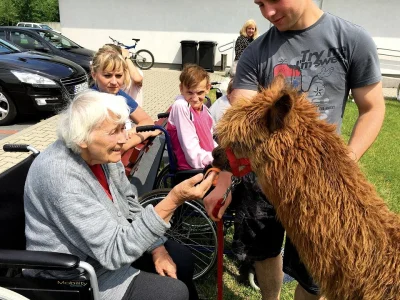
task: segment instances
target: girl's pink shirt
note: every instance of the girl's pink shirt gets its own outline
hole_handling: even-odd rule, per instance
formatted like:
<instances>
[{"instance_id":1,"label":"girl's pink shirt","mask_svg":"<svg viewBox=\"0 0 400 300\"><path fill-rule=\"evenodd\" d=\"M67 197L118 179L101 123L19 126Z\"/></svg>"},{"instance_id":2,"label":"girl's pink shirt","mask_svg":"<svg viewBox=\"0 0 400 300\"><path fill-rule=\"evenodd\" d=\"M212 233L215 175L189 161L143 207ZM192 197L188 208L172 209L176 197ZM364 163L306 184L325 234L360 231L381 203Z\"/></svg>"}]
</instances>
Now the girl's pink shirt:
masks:
<instances>
[{"instance_id":1,"label":"girl's pink shirt","mask_svg":"<svg viewBox=\"0 0 400 300\"><path fill-rule=\"evenodd\" d=\"M177 166L179 170L182 170L198 168L203 168L212 162L213 158L211 152L217 145L213 138L213 120L207 107L204 104L201 112L196 112L189 104L182 95L179 95L172 106L168 120L167 129L170 135L173 148L177 161Z\"/></svg>"}]
</instances>

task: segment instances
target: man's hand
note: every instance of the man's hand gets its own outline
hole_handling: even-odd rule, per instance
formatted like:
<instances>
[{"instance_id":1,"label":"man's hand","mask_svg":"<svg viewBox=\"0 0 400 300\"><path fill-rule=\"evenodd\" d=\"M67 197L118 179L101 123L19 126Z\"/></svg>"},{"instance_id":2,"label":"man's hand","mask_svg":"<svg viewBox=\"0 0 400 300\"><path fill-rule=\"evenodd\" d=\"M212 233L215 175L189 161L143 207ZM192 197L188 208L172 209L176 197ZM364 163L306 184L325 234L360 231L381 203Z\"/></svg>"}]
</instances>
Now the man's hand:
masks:
<instances>
[{"instance_id":1,"label":"man's hand","mask_svg":"<svg viewBox=\"0 0 400 300\"><path fill-rule=\"evenodd\" d=\"M225 211L233 199L230 192L224 204L220 209L218 213L218 217L213 216L213 211L218 202L218 201L222 199L229 186L231 185L231 181L232 173L224 171L219 174L218 182L214 189L210 194L205 197L203 201L208 215L211 219L215 221L219 221L222 217Z\"/></svg>"},{"instance_id":2,"label":"man's hand","mask_svg":"<svg viewBox=\"0 0 400 300\"><path fill-rule=\"evenodd\" d=\"M176 265L173 261L169 254L164 246L159 246L161 247L158 247L152 251L152 256L155 267L156 270L159 275L164 276L168 276L176 279L177 277L177 270Z\"/></svg>"}]
</instances>

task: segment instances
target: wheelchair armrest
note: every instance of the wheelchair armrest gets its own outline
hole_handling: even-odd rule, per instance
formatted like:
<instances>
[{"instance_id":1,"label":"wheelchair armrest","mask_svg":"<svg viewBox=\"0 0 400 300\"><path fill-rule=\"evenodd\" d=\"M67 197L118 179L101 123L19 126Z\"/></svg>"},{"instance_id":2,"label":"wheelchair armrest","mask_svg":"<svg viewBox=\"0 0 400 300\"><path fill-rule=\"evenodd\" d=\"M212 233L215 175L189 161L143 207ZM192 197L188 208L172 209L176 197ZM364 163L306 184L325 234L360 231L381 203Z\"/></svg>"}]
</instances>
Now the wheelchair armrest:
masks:
<instances>
[{"instance_id":1,"label":"wheelchair armrest","mask_svg":"<svg viewBox=\"0 0 400 300\"><path fill-rule=\"evenodd\" d=\"M192 177L190 175L194 176L195 175L203 172L203 169L192 169L188 170L180 170L176 172L176 174L185 175Z\"/></svg>"},{"instance_id":2,"label":"wheelchair armrest","mask_svg":"<svg viewBox=\"0 0 400 300\"><path fill-rule=\"evenodd\" d=\"M174 185L175 185L181 182L198 174L203 172L203 169L192 169L188 170L182 170L176 171L174 179Z\"/></svg>"},{"instance_id":3,"label":"wheelchair armrest","mask_svg":"<svg viewBox=\"0 0 400 300\"><path fill-rule=\"evenodd\" d=\"M12 267L32 269L60 270L69 270L77 268L79 266L80 260L77 256L69 254L61 253L39 251L17 250L8 250L0 249L0 267L6 267L10 268Z\"/></svg>"}]
</instances>

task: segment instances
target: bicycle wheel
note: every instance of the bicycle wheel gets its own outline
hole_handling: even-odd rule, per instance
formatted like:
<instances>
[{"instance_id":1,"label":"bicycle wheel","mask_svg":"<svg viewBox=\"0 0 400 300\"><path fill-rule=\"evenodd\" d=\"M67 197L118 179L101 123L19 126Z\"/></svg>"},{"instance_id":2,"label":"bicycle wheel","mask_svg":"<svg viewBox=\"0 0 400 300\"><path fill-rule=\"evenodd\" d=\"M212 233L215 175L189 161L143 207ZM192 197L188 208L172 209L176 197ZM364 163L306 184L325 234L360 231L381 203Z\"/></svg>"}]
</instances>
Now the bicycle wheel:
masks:
<instances>
[{"instance_id":1,"label":"bicycle wheel","mask_svg":"<svg viewBox=\"0 0 400 300\"><path fill-rule=\"evenodd\" d=\"M197 279L203 276L209 272L216 262L217 246L217 239L214 222L208 218L205 211L200 202L194 200L189 202L184 202L174 213L170 222L171 226L165 235L166 237L188 247L191 251L195 259L195 267L193 279ZM166 197L171 189L154 190L142 196L139 201L144 207L149 204L155 205Z\"/></svg>"},{"instance_id":2,"label":"bicycle wheel","mask_svg":"<svg viewBox=\"0 0 400 300\"><path fill-rule=\"evenodd\" d=\"M7 289L0 287L0 300L29 300L29 299L19 294Z\"/></svg>"},{"instance_id":3,"label":"bicycle wheel","mask_svg":"<svg viewBox=\"0 0 400 300\"><path fill-rule=\"evenodd\" d=\"M143 49L136 52L134 59L135 64L141 69L143 70L147 70L151 68L154 64L154 58L153 54L150 51Z\"/></svg>"},{"instance_id":4,"label":"bicycle wheel","mask_svg":"<svg viewBox=\"0 0 400 300\"><path fill-rule=\"evenodd\" d=\"M154 189L158 189L171 188L173 187L173 176L169 176L169 173L170 169L169 165L166 165L158 174L154 185Z\"/></svg>"}]
</instances>

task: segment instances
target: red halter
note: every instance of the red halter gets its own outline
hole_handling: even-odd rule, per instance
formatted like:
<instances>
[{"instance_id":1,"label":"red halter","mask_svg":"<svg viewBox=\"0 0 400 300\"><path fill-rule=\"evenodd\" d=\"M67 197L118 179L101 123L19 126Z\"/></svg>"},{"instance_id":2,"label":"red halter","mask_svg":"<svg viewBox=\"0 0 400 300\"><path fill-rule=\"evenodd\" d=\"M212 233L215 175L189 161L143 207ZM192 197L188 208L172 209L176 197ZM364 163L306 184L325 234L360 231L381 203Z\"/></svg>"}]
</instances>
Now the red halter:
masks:
<instances>
[{"instance_id":1,"label":"red halter","mask_svg":"<svg viewBox=\"0 0 400 300\"><path fill-rule=\"evenodd\" d=\"M237 159L236 157L230 148L226 148L225 150L232 172L233 176L240 177L244 176L252 171L249 159L245 158L243 158Z\"/></svg>"}]
</instances>

